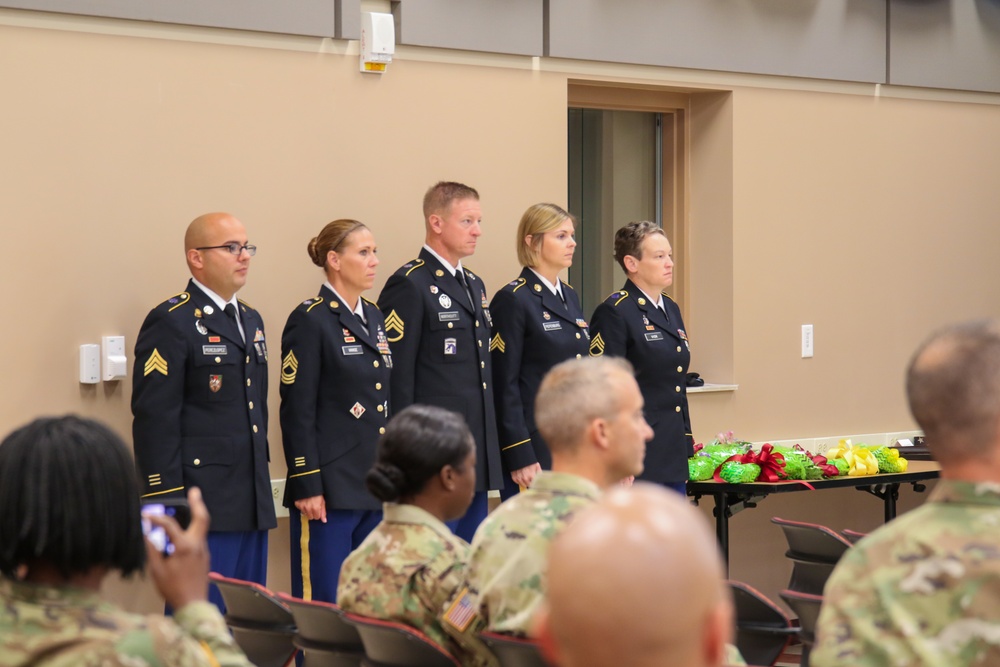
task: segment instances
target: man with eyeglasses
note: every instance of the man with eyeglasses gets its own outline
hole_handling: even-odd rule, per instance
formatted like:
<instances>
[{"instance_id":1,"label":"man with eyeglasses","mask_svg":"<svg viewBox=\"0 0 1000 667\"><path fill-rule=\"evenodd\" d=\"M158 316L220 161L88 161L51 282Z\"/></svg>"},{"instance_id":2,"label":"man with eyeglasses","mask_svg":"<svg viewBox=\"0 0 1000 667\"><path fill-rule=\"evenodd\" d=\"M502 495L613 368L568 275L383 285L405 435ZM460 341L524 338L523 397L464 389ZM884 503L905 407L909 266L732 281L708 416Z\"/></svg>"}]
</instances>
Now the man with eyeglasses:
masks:
<instances>
[{"instance_id":1,"label":"man with eyeglasses","mask_svg":"<svg viewBox=\"0 0 1000 667\"><path fill-rule=\"evenodd\" d=\"M150 312L141 328L136 342L132 400L134 449L145 502L185 497L190 486L200 488L213 521L208 539L213 570L230 577L266 583L267 530L277 526L269 482L267 428L267 343L260 314L235 295L245 284L250 261L257 247L248 243L244 224L228 213L208 213L193 220L185 233L186 260L192 277L185 291L166 300ZM212 587L210 600L225 611L220 594Z\"/></svg>"}]
</instances>

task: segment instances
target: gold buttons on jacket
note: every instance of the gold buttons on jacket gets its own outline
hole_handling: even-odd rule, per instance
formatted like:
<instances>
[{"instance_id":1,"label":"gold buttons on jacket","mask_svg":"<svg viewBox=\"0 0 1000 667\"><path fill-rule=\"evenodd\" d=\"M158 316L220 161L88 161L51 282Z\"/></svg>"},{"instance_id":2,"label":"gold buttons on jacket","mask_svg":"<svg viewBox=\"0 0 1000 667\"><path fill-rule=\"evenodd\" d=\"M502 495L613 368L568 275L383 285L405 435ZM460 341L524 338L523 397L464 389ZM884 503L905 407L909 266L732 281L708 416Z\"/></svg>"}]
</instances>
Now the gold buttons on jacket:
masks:
<instances>
[{"instance_id":1,"label":"gold buttons on jacket","mask_svg":"<svg viewBox=\"0 0 1000 667\"><path fill-rule=\"evenodd\" d=\"M678 373L683 372L683 367L678 365L677 370Z\"/></svg>"},{"instance_id":2,"label":"gold buttons on jacket","mask_svg":"<svg viewBox=\"0 0 1000 667\"><path fill-rule=\"evenodd\" d=\"M681 389L680 385L675 387L675 392L680 393Z\"/></svg>"},{"instance_id":3,"label":"gold buttons on jacket","mask_svg":"<svg viewBox=\"0 0 1000 667\"><path fill-rule=\"evenodd\" d=\"M381 390L382 388L382 384L380 383L376 383L375 385L375 389L377 390Z\"/></svg>"},{"instance_id":4,"label":"gold buttons on jacket","mask_svg":"<svg viewBox=\"0 0 1000 667\"><path fill-rule=\"evenodd\" d=\"M483 361L481 361L481 368L485 368L485 362Z\"/></svg>"},{"instance_id":5,"label":"gold buttons on jacket","mask_svg":"<svg viewBox=\"0 0 1000 667\"><path fill-rule=\"evenodd\" d=\"M250 362L250 357L251 356L247 355L245 361L246 364L249 364Z\"/></svg>"},{"instance_id":6,"label":"gold buttons on jacket","mask_svg":"<svg viewBox=\"0 0 1000 667\"><path fill-rule=\"evenodd\" d=\"M478 328L480 326L480 322L478 320L475 322L475 326Z\"/></svg>"},{"instance_id":7,"label":"gold buttons on jacket","mask_svg":"<svg viewBox=\"0 0 1000 667\"><path fill-rule=\"evenodd\" d=\"M249 409L252 410L254 406L253 402L251 400L249 403Z\"/></svg>"},{"instance_id":8,"label":"gold buttons on jacket","mask_svg":"<svg viewBox=\"0 0 1000 667\"><path fill-rule=\"evenodd\" d=\"M197 466L198 465L200 465L200 459L196 458L193 460L193 464Z\"/></svg>"},{"instance_id":9,"label":"gold buttons on jacket","mask_svg":"<svg viewBox=\"0 0 1000 667\"><path fill-rule=\"evenodd\" d=\"M676 406L675 408L675 412L681 412L681 408L680 406Z\"/></svg>"},{"instance_id":10,"label":"gold buttons on jacket","mask_svg":"<svg viewBox=\"0 0 1000 667\"><path fill-rule=\"evenodd\" d=\"M253 425L253 427L252 429L254 433L258 433L258 429L257 425Z\"/></svg>"},{"instance_id":11,"label":"gold buttons on jacket","mask_svg":"<svg viewBox=\"0 0 1000 667\"><path fill-rule=\"evenodd\" d=\"M576 339L580 339L581 338L581 334L580 333L576 333L575 335Z\"/></svg>"},{"instance_id":12,"label":"gold buttons on jacket","mask_svg":"<svg viewBox=\"0 0 1000 667\"><path fill-rule=\"evenodd\" d=\"M676 351L678 352L682 352L682 350L681 346L677 346Z\"/></svg>"},{"instance_id":13,"label":"gold buttons on jacket","mask_svg":"<svg viewBox=\"0 0 1000 667\"><path fill-rule=\"evenodd\" d=\"M248 378L246 381L246 384L248 387L251 386L251 379Z\"/></svg>"},{"instance_id":14,"label":"gold buttons on jacket","mask_svg":"<svg viewBox=\"0 0 1000 667\"><path fill-rule=\"evenodd\" d=\"M383 405L379 404L377 407L377 411L381 413L384 409Z\"/></svg>"},{"instance_id":15,"label":"gold buttons on jacket","mask_svg":"<svg viewBox=\"0 0 1000 667\"><path fill-rule=\"evenodd\" d=\"M454 328L454 324L452 322L448 322L448 328L450 329Z\"/></svg>"},{"instance_id":16,"label":"gold buttons on jacket","mask_svg":"<svg viewBox=\"0 0 1000 667\"><path fill-rule=\"evenodd\" d=\"M483 344L481 340L478 340L480 341L476 341L478 342L478 346L481 347L482 347Z\"/></svg>"},{"instance_id":17,"label":"gold buttons on jacket","mask_svg":"<svg viewBox=\"0 0 1000 667\"><path fill-rule=\"evenodd\" d=\"M483 382L483 388L484 390L487 389L487 383L485 382Z\"/></svg>"},{"instance_id":18,"label":"gold buttons on jacket","mask_svg":"<svg viewBox=\"0 0 1000 667\"><path fill-rule=\"evenodd\" d=\"M382 434L386 433L385 432L385 428L384 427L380 427L379 429L379 433Z\"/></svg>"},{"instance_id":19,"label":"gold buttons on jacket","mask_svg":"<svg viewBox=\"0 0 1000 667\"><path fill-rule=\"evenodd\" d=\"M577 354L576 357L578 359L582 358L582 355L581 354Z\"/></svg>"},{"instance_id":20,"label":"gold buttons on jacket","mask_svg":"<svg viewBox=\"0 0 1000 667\"><path fill-rule=\"evenodd\" d=\"M373 367L378 368L380 365L378 360L374 360L376 361L373 361Z\"/></svg>"},{"instance_id":21,"label":"gold buttons on jacket","mask_svg":"<svg viewBox=\"0 0 1000 667\"><path fill-rule=\"evenodd\" d=\"M214 360L216 364L221 363L221 358L217 356Z\"/></svg>"}]
</instances>

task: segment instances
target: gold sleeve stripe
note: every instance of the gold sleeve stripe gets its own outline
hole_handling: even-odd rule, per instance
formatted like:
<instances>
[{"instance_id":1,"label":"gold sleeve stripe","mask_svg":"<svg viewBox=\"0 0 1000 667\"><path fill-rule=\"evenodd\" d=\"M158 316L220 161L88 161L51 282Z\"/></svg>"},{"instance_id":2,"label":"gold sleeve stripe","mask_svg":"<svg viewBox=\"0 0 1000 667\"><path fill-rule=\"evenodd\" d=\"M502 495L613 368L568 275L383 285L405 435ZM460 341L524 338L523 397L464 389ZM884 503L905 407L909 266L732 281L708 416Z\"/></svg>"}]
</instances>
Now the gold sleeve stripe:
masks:
<instances>
[{"instance_id":1,"label":"gold sleeve stripe","mask_svg":"<svg viewBox=\"0 0 1000 667\"><path fill-rule=\"evenodd\" d=\"M502 338L498 331L494 336L490 343L489 349L492 353L492 351L497 350L501 353L505 353L505 343Z\"/></svg>"},{"instance_id":2,"label":"gold sleeve stripe","mask_svg":"<svg viewBox=\"0 0 1000 667\"><path fill-rule=\"evenodd\" d=\"M598 333L591 341L589 350L590 356L595 357L601 356L604 354L605 346L601 333Z\"/></svg>"},{"instance_id":3,"label":"gold sleeve stripe","mask_svg":"<svg viewBox=\"0 0 1000 667\"><path fill-rule=\"evenodd\" d=\"M505 451L507 450L526 443L530 442L530 439L526 439L508 446L502 448L501 451Z\"/></svg>"},{"instance_id":4,"label":"gold sleeve stripe","mask_svg":"<svg viewBox=\"0 0 1000 667\"><path fill-rule=\"evenodd\" d=\"M168 363L160 354L155 347L150 356L144 365L144 377L149 375L155 371L160 373L166 377L168 374Z\"/></svg>"},{"instance_id":5,"label":"gold sleeve stripe","mask_svg":"<svg viewBox=\"0 0 1000 667\"><path fill-rule=\"evenodd\" d=\"M315 469L307 472L298 473L291 475L289 475L289 479L318 473L321 470Z\"/></svg>"},{"instance_id":6,"label":"gold sleeve stripe","mask_svg":"<svg viewBox=\"0 0 1000 667\"><path fill-rule=\"evenodd\" d=\"M387 333L394 332L398 335L394 336L388 336L387 340L390 342L397 342L403 338L405 329L405 325L402 319L395 310L392 310L385 319L385 330Z\"/></svg>"},{"instance_id":7,"label":"gold sleeve stripe","mask_svg":"<svg viewBox=\"0 0 1000 667\"><path fill-rule=\"evenodd\" d=\"M281 384L287 385L291 385L295 383L299 363L292 350L290 350L283 360L281 370Z\"/></svg>"},{"instance_id":8,"label":"gold sleeve stripe","mask_svg":"<svg viewBox=\"0 0 1000 667\"><path fill-rule=\"evenodd\" d=\"M183 490L184 488L182 485L181 487L177 487L170 489L142 495L141 498L146 498L165 494Z\"/></svg>"}]
</instances>

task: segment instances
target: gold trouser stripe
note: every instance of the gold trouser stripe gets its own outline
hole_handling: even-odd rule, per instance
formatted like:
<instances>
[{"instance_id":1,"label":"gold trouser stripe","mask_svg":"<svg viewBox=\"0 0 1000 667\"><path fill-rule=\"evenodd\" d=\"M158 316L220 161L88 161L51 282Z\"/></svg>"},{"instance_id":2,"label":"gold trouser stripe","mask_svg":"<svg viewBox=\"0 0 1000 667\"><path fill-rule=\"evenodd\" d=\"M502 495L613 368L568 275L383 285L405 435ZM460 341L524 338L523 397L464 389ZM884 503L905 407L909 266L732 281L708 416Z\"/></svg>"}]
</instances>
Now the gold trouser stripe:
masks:
<instances>
[{"instance_id":1,"label":"gold trouser stripe","mask_svg":"<svg viewBox=\"0 0 1000 667\"><path fill-rule=\"evenodd\" d=\"M312 599L310 564L309 539L309 519L304 513L300 513L301 531L300 540L301 562L301 569L303 584L303 599L308 600Z\"/></svg>"},{"instance_id":2,"label":"gold trouser stripe","mask_svg":"<svg viewBox=\"0 0 1000 667\"><path fill-rule=\"evenodd\" d=\"M201 647L209 661L210 667L221 667L220 664L208 644L204 641L198 641Z\"/></svg>"},{"instance_id":3,"label":"gold trouser stripe","mask_svg":"<svg viewBox=\"0 0 1000 667\"><path fill-rule=\"evenodd\" d=\"M142 495L141 498L146 498L159 495L179 491L184 489L183 485L182 487L177 487L170 489L165 490Z\"/></svg>"}]
</instances>

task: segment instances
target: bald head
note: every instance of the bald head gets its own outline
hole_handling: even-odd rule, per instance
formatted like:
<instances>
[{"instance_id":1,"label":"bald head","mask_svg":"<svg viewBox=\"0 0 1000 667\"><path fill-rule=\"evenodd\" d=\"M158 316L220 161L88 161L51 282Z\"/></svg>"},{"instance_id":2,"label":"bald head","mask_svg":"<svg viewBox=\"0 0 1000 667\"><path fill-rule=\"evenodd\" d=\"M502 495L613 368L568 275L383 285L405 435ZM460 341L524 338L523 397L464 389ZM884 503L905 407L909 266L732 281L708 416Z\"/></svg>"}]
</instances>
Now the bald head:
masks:
<instances>
[{"instance_id":1,"label":"bald head","mask_svg":"<svg viewBox=\"0 0 1000 667\"><path fill-rule=\"evenodd\" d=\"M699 667L722 664L726 642L730 640L732 614L717 544L703 517L679 495L652 484L637 483L633 488L617 488L605 494L597 504L581 512L552 545L549 554L548 610L547 629L562 667L586 667L619 664L635 667L667 665Z\"/></svg>"},{"instance_id":2,"label":"bald head","mask_svg":"<svg viewBox=\"0 0 1000 667\"><path fill-rule=\"evenodd\" d=\"M984 320L949 327L934 334L918 348L911 361L907 373L907 396L912 414L925 433L929 445L944 468L952 464L978 460L983 463L1000 460L1000 327L1000 320Z\"/></svg>"},{"instance_id":3,"label":"bald head","mask_svg":"<svg viewBox=\"0 0 1000 667\"><path fill-rule=\"evenodd\" d=\"M218 247L234 242L243 247L248 241L244 225L236 218L230 214L222 212L203 214L196 218L189 224L184 239L187 264L193 277L227 301L245 284L251 255L245 249L234 255L224 248Z\"/></svg>"}]
</instances>

